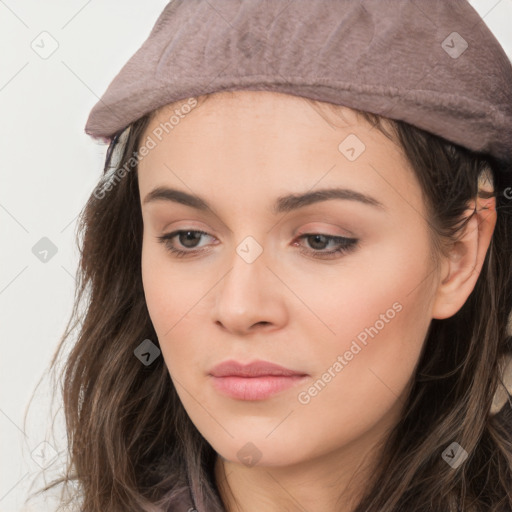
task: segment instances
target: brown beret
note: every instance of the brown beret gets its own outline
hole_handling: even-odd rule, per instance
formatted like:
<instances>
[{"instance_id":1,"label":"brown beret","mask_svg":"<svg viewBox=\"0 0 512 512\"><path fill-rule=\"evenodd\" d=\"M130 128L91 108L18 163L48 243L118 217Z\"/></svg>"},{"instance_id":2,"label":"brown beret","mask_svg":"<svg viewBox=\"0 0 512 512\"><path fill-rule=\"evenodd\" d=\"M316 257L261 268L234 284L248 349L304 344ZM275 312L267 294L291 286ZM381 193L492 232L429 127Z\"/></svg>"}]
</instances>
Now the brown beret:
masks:
<instances>
[{"instance_id":1,"label":"brown beret","mask_svg":"<svg viewBox=\"0 0 512 512\"><path fill-rule=\"evenodd\" d=\"M503 161L512 160L512 65L502 47L473 7L465 0L172 0L164 9L143 45L124 65L90 113L85 130L91 137L108 139L145 114L169 103L212 92L244 89L282 92L347 106L404 121L473 150L487 153Z\"/></svg>"}]
</instances>

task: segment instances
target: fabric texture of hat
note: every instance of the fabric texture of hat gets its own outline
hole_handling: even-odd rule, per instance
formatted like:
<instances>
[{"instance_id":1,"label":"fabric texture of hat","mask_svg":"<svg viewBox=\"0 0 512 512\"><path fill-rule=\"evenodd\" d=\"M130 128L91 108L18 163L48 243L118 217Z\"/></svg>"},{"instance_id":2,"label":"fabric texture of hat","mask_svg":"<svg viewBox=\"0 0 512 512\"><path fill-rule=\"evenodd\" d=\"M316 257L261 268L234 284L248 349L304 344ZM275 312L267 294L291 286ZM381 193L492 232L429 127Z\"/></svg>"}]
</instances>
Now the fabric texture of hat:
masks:
<instances>
[{"instance_id":1,"label":"fabric texture of hat","mask_svg":"<svg viewBox=\"0 0 512 512\"><path fill-rule=\"evenodd\" d=\"M129 124L149 112L169 103L207 93L242 89L276 91L347 106L404 121L472 150L487 153L502 161L512 161L512 65L505 52L480 16L466 0L275 0L172 0L165 8L142 46L121 69L90 113L85 130L92 137L110 139Z\"/></svg>"}]
</instances>

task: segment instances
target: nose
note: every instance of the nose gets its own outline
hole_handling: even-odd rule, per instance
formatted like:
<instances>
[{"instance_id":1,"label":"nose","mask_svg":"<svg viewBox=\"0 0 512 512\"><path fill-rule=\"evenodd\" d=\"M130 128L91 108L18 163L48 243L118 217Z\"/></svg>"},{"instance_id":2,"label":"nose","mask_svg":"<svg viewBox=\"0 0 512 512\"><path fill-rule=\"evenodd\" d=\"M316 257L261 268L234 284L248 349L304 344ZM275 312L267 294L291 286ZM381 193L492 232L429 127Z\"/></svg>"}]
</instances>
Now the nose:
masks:
<instances>
[{"instance_id":1,"label":"nose","mask_svg":"<svg viewBox=\"0 0 512 512\"><path fill-rule=\"evenodd\" d=\"M286 304L286 288L276 276L276 269L271 269L267 266L269 262L264 252L255 260L250 263L234 251L231 268L215 288L216 292L215 305L213 309L213 318L215 323L223 329L237 335L249 334L253 332L270 331L283 327L288 320Z\"/></svg>"}]
</instances>

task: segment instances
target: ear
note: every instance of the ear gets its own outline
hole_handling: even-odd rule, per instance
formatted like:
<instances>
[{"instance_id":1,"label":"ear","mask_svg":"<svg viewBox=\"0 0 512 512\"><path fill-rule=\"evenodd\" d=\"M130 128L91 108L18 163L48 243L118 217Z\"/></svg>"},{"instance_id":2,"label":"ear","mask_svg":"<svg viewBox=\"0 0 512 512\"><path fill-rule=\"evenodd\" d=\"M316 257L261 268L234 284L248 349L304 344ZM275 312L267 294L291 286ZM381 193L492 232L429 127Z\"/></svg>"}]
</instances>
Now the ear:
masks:
<instances>
[{"instance_id":1,"label":"ear","mask_svg":"<svg viewBox=\"0 0 512 512\"><path fill-rule=\"evenodd\" d=\"M432 317L438 319L448 318L454 315L464 304L474 288L483 264L497 220L496 205L496 197L482 198L478 197L476 201L472 201L466 211L468 217L476 211L466 225L462 238L453 244L449 254L442 259L440 281L435 296L432 312Z\"/></svg>"}]
</instances>

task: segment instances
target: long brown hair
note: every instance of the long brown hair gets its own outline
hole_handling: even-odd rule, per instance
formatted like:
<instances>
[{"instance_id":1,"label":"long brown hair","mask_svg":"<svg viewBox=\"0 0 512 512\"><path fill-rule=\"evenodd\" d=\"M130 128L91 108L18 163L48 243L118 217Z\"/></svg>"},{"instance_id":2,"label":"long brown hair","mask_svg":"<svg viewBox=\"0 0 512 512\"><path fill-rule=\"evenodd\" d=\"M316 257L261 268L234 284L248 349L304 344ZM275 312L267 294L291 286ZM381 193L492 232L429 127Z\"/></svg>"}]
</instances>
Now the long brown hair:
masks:
<instances>
[{"instance_id":1,"label":"long brown hair","mask_svg":"<svg viewBox=\"0 0 512 512\"><path fill-rule=\"evenodd\" d=\"M67 343L75 332L77 337L65 359L61 387L68 439L68 456L65 474L39 491L44 492L59 484L76 484L75 495L83 512L172 510L170 503L190 487L199 511L224 512L213 474L216 453L197 430L181 404L162 357L145 367L133 352L146 338L159 345L146 306L141 276L142 222L135 155L152 114L148 114L130 125L109 147L103 177L80 215L77 238L80 254L74 310L49 368L54 371ZM467 222L462 217L469 201L477 197L479 178L486 169L492 177L497 213L496 227L476 286L463 307L449 319L432 320L402 418L390 434L378 468L355 512L512 511L512 403L510 399L497 415L489 412L500 381L502 358L512 352L512 338L506 324L512 308L512 229L510 179L505 168L508 164L468 150L401 121L392 121L366 112L360 115L386 133L391 126L393 139L401 146L423 190L434 241L455 240ZM461 466L454 470L440 455L454 441L470 454ZM112 174L123 168L129 171L113 186L104 188Z\"/></svg>"}]
</instances>

